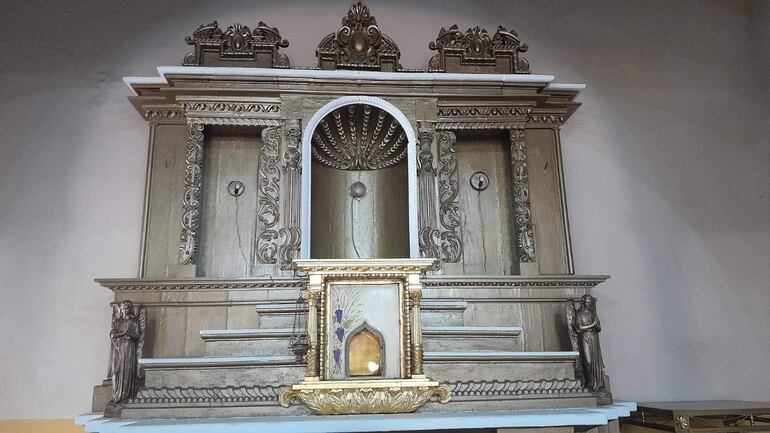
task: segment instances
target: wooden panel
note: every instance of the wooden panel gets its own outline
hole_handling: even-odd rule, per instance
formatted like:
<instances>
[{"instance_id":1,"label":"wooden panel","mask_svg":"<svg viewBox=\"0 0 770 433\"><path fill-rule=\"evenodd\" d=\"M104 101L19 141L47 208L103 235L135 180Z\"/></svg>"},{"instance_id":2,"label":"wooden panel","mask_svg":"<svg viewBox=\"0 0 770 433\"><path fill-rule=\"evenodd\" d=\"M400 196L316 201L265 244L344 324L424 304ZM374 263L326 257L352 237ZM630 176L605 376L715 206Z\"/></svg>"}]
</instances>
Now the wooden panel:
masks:
<instances>
[{"instance_id":1,"label":"wooden panel","mask_svg":"<svg viewBox=\"0 0 770 433\"><path fill-rule=\"evenodd\" d=\"M205 354L205 346L204 342L200 337L200 330L207 329L222 329L227 327L227 306L220 307L209 307L187 308L186 317L185 356L201 356ZM197 301L227 301L227 292L209 292L196 294L187 299Z\"/></svg>"},{"instance_id":2,"label":"wooden panel","mask_svg":"<svg viewBox=\"0 0 770 433\"><path fill-rule=\"evenodd\" d=\"M214 277L251 277L251 269L257 210L257 180L259 151L262 145L259 129L241 127L227 129L207 128L206 133L201 231L199 265L199 276ZM237 180L243 182L245 189L242 195L236 198L228 194L228 183Z\"/></svg>"},{"instance_id":3,"label":"wooden panel","mask_svg":"<svg viewBox=\"0 0 770 433\"><path fill-rule=\"evenodd\" d=\"M526 133L529 185L532 218L536 243L536 254L541 274L569 274L568 241L564 221L559 164L555 131L550 129L528 129Z\"/></svg>"},{"instance_id":4,"label":"wooden panel","mask_svg":"<svg viewBox=\"0 0 770 433\"><path fill-rule=\"evenodd\" d=\"M185 355L185 340L184 336L186 332L186 308L174 307L162 307L158 316L157 326L153 328L154 332L154 342L152 353L152 357L160 358L167 357L179 357ZM164 298L168 297L164 294Z\"/></svg>"},{"instance_id":5,"label":"wooden panel","mask_svg":"<svg viewBox=\"0 0 770 433\"><path fill-rule=\"evenodd\" d=\"M544 350L549 351L555 351L572 350L569 339L565 309L565 304L561 302L555 302L553 303L541 303L542 317L541 315L543 335Z\"/></svg>"},{"instance_id":6,"label":"wooden panel","mask_svg":"<svg viewBox=\"0 0 770 433\"><path fill-rule=\"evenodd\" d=\"M453 273L476 274L508 274L517 273L518 267L514 261L515 255L512 235L513 227L509 173L508 140L507 135L497 133L491 134L474 133L473 135L458 135L455 147L458 166L459 200L461 211L464 252L462 268ZM471 187L470 178L477 170L486 173L490 180L488 188L480 192ZM455 267L445 265L445 269L454 271Z\"/></svg>"},{"instance_id":7,"label":"wooden panel","mask_svg":"<svg viewBox=\"0 0 770 433\"><path fill-rule=\"evenodd\" d=\"M522 341L524 351L543 351L545 346L544 341L542 311L540 303L521 303L520 306L522 314Z\"/></svg>"},{"instance_id":8,"label":"wooden panel","mask_svg":"<svg viewBox=\"0 0 770 433\"><path fill-rule=\"evenodd\" d=\"M340 170L313 163L311 171L312 184L311 225L311 258L358 258L359 253L361 258L402 258L409 257L407 164L402 162L393 167L376 170ZM359 200L353 200L349 193L350 184L361 181L367 187L366 195ZM355 235L355 249L352 243Z\"/></svg>"},{"instance_id":9,"label":"wooden panel","mask_svg":"<svg viewBox=\"0 0 770 433\"><path fill-rule=\"evenodd\" d=\"M146 223L144 262L144 271L142 276L150 278L176 277L178 258L179 237L181 229L181 206L184 183L184 161L186 153L186 143L187 129L186 125L157 125L152 137L149 174L150 180L147 199L149 210Z\"/></svg>"}]
</instances>

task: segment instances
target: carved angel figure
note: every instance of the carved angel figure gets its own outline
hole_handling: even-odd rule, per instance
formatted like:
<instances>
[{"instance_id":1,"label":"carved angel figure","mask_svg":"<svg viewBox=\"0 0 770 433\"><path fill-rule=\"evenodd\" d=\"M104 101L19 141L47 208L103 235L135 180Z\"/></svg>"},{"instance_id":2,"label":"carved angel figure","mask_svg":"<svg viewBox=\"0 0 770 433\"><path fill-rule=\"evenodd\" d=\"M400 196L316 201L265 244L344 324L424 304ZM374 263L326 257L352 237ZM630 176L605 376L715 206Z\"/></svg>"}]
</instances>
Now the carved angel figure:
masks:
<instances>
[{"instance_id":1,"label":"carved angel figure","mask_svg":"<svg viewBox=\"0 0 770 433\"><path fill-rule=\"evenodd\" d=\"M138 364L138 360L141 356L146 324L146 312L143 306L135 305L127 300L120 303L113 303L113 316L110 334L111 343L110 364L110 373L113 385L112 402L116 403L126 400L135 395L137 379L140 375Z\"/></svg>"},{"instance_id":2,"label":"carved angel figure","mask_svg":"<svg viewBox=\"0 0 770 433\"><path fill-rule=\"evenodd\" d=\"M575 311L574 299L568 301L566 313L572 345L580 354L580 358L584 385L590 390L595 392L603 400L611 399L606 381L599 337L601 326L596 311L596 298L587 294L581 298L579 310Z\"/></svg>"}]
</instances>

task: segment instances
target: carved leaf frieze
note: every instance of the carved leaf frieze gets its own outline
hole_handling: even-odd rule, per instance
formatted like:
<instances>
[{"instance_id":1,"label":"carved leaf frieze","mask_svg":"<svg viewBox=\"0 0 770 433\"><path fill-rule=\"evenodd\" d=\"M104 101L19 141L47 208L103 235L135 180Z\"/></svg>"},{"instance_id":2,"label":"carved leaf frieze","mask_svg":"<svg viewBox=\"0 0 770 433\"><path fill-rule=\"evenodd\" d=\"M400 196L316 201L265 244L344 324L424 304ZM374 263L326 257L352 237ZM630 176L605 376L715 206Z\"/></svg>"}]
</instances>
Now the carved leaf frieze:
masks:
<instances>
[{"instance_id":1,"label":"carved leaf frieze","mask_svg":"<svg viewBox=\"0 0 770 433\"><path fill-rule=\"evenodd\" d=\"M559 125L564 123L565 119L565 115L549 114L530 114L528 120L531 123L550 123Z\"/></svg>"},{"instance_id":2,"label":"carved leaf frieze","mask_svg":"<svg viewBox=\"0 0 770 433\"><path fill-rule=\"evenodd\" d=\"M543 379L543 380L499 381L460 381L447 383L452 391L453 396L459 397L470 396L511 396L545 394L589 394L589 392L578 379Z\"/></svg>"},{"instance_id":3,"label":"carved leaf frieze","mask_svg":"<svg viewBox=\"0 0 770 433\"><path fill-rule=\"evenodd\" d=\"M438 110L438 117L504 117L527 116L532 109L531 107L513 106L441 106Z\"/></svg>"},{"instance_id":4,"label":"carved leaf frieze","mask_svg":"<svg viewBox=\"0 0 770 433\"><path fill-rule=\"evenodd\" d=\"M383 388L314 390L305 390L295 391L287 388L282 391L279 400L282 406L288 407L295 398L300 400L303 404L316 413L328 415L341 414L401 413L413 412L423 406L434 395L439 397L440 402L445 403L449 401L451 393L444 385L435 387L417 387L403 388L399 387Z\"/></svg>"},{"instance_id":5,"label":"carved leaf frieze","mask_svg":"<svg viewBox=\"0 0 770 433\"><path fill-rule=\"evenodd\" d=\"M193 111L198 112L202 111L225 112L237 114L240 113L272 113L276 114L280 113L280 104L266 103L225 102L185 102L181 104L186 113Z\"/></svg>"},{"instance_id":6,"label":"carved leaf frieze","mask_svg":"<svg viewBox=\"0 0 770 433\"><path fill-rule=\"evenodd\" d=\"M280 387L272 386L241 386L237 387L184 388L141 388L136 397L130 400L130 404L189 403L220 403L237 402L241 403L250 402L277 402Z\"/></svg>"},{"instance_id":7,"label":"carved leaf frieze","mask_svg":"<svg viewBox=\"0 0 770 433\"><path fill-rule=\"evenodd\" d=\"M147 120L166 119L183 119L186 117L184 111L178 108L149 108L144 110L144 116Z\"/></svg>"}]
</instances>

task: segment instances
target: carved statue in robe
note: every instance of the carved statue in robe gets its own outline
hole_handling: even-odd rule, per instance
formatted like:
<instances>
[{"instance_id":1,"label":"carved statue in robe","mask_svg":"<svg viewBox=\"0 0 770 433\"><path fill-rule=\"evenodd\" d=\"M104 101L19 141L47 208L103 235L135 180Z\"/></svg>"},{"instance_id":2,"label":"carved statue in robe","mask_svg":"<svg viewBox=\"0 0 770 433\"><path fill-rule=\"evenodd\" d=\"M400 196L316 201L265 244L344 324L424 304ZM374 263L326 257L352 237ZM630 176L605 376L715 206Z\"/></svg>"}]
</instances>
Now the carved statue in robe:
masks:
<instances>
[{"instance_id":1,"label":"carved statue in robe","mask_svg":"<svg viewBox=\"0 0 770 433\"><path fill-rule=\"evenodd\" d=\"M579 352L580 358L576 370L577 375L582 378L584 385L597 396L597 401L601 404L610 404L612 400L607 377L605 373L599 338L601 327L600 321L596 312L596 297L586 294L579 301L572 299L568 300L566 313L571 343L575 351ZM575 304L579 302L580 307L577 311Z\"/></svg>"},{"instance_id":2,"label":"carved statue in robe","mask_svg":"<svg viewBox=\"0 0 770 433\"><path fill-rule=\"evenodd\" d=\"M123 402L136 395L137 387L137 381L141 375L138 364L138 360L142 354L146 324L146 312L144 306L136 305L127 300L120 303L113 303L113 316L110 334L111 344L109 372L112 382L112 395L111 402L105 410L106 415L110 412L119 412L119 403Z\"/></svg>"}]
</instances>

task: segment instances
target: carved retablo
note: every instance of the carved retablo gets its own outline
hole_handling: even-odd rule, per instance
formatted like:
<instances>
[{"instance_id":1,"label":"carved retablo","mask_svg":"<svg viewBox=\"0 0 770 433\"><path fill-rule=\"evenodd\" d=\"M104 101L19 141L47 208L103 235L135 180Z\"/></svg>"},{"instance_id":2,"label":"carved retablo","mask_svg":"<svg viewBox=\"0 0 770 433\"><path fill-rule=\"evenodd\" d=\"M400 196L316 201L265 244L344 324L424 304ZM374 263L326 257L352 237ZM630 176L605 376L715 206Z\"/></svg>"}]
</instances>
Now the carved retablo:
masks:
<instances>
[{"instance_id":1,"label":"carved retablo","mask_svg":"<svg viewBox=\"0 0 770 433\"><path fill-rule=\"evenodd\" d=\"M356 2L346 11L340 26L320 40L316 65L291 68L281 49L289 44L277 30L261 22L256 26L205 24L185 39L192 48L182 66L158 67L161 77L126 80L134 94L130 100L151 128L139 278L98 280L116 294L109 377L95 388L93 410L128 419L378 413L574 408L592 409L611 400L598 337L600 328L591 292L608 277L573 275L560 137L561 129L580 104L575 100L583 85L553 83L553 76L529 74L527 47L513 30L445 27L428 47L435 52L427 70L404 70L397 43L385 34L366 3ZM413 41L407 33L399 42L425 47L428 41ZM419 26L410 16L403 14L404 25Z\"/></svg>"}]
</instances>

